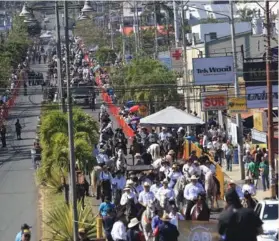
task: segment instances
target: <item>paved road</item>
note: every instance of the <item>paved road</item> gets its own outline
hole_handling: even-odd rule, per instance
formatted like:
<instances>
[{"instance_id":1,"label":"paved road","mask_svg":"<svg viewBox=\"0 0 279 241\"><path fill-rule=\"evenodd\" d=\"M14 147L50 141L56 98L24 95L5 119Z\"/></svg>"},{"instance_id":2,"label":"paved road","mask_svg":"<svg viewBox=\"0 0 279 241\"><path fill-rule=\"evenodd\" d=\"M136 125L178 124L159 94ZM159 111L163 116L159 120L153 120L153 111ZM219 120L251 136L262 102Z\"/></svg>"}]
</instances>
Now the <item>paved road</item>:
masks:
<instances>
[{"instance_id":1,"label":"paved road","mask_svg":"<svg viewBox=\"0 0 279 241\"><path fill-rule=\"evenodd\" d=\"M37 241L38 228L37 225L38 210L37 199L38 198L36 184L35 186L34 171L32 168L30 152L36 135L37 118L40 112L40 105L42 98L41 87L29 87L28 93L32 92L31 96L24 96L21 92L16 101L16 104L10 112L9 118L7 122L7 131L9 135L7 139L7 148L0 149L0 198L1 202L0 209L0 240L14 240L16 234L20 229L21 224L26 223L32 226L32 240ZM15 140L15 130L14 125L17 118L19 118L22 126L22 140ZM31 66L36 71L44 71L46 66L44 64Z\"/></svg>"}]
</instances>

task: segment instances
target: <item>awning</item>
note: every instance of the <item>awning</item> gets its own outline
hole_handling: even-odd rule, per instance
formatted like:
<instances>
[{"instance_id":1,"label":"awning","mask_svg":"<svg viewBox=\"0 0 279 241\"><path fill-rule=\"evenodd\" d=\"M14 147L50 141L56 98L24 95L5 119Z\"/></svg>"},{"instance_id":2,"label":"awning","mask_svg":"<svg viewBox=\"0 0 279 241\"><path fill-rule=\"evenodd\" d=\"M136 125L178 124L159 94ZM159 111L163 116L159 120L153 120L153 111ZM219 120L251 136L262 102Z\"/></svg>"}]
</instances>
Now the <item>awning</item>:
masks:
<instances>
[{"instance_id":1,"label":"awning","mask_svg":"<svg viewBox=\"0 0 279 241\"><path fill-rule=\"evenodd\" d=\"M194 116L172 106L170 106L160 111L141 119L140 121L140 125L143 126L167 126L171 127L178 126L199 125L203 125L204 123L201 119L201 118Z\"/></svg>"}]
</instances>

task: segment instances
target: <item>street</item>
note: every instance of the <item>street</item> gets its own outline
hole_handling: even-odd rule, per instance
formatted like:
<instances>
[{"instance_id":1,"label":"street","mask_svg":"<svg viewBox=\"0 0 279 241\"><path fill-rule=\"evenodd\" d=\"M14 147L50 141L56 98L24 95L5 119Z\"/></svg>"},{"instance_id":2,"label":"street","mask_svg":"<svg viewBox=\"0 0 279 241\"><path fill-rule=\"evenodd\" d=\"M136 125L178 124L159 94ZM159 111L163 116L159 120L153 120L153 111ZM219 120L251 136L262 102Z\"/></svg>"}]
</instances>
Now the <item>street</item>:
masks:
<instances>
[{"instance_id":1,"label":"street","mask_svg":"<svg viewBox=\"0 0 279 241\"><path fill-rule=\"evenodd\" d=\"M0 196L1 200L0 213L0 232L1 240L14 240L16 235L20 230L21 224L26 223L32 226L32 240L38 240L38 228L37 224L38 218L38 195L35 181L34 170L32 169L32 165L30 152L36 135L35 130L36 132L37 119L39 115L42 97L41 90L41 86L32 87L28 87L28 92L32 94L24 97L22 89L16 100L15 106L10 110L8 119L6 124L7 130L7 148L0 149ZM22 126L22 140L16 140L15 126L13 126L18 118ZM39 65L30 66L36 71L46 71L46 65Z\"/></svg>"}]
</instances>

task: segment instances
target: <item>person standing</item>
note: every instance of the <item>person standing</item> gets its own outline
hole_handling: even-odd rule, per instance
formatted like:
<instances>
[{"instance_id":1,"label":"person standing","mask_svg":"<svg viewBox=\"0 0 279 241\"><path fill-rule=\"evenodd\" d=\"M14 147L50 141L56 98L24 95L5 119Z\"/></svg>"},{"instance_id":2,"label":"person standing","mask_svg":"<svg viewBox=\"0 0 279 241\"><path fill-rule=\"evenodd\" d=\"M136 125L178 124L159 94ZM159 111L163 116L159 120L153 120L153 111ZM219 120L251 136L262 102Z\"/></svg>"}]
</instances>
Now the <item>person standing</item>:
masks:
<instances>
[{"instance_id":1,"label":"person standing","mask_svg":"<svg viewBox=\"0 0 279 241\"><path fill-rule=\"evenodd\" d=\"M260 175L262 180L263 190L266 191L266 189L269 190L269 168L268 161L265 160L265 156L264 158L263 156L259 166Z\"/></svg>"},{"instance_id":2,"label":"person standing","mask_svg":"<svg viewBox=\"0 0 279 241\"><path fill-rule=\"evenodd\" d=\"M222 146L222 150L224 153L226 161L226 171L232 171L232 163L234 148L230 141L228 140L226 144L225 142Z\"/></svg>"},{"instance_id":3,"label":"person standing","mask_svg":"<svg viewBox=\"0 0 279 241\"><path fill-rule=\"evenodd\" d=\"M126 241L127 239L127 235L125 223L126 222L126 218L124 214L125 213L119 213L117 216L117 220L113 225L111 232L111 234L113 241Z\"/></svg>"},{"instance_id":4,"label":"person standing","mask_svg":"<svg viewBox=\"0 0 279 241\"><path fill-rule=\"evenodd\" d=\"M115 205L111 203L109 197L105 197L104 200L104 202L100 204L99 209L99 214L103 217L107 215L107 211L110 210L114 209Z\"/></svg>"},{"instance_id":5,"label":"person standing","mask_svg":"<svg viewBox=\"0 0 279 241\"><path fill-rule=\"evenodd\" d=\"M108 209L107 211L107 215L105 216L103 216L103 225L104 231L107 241L113 241L111 233L112 231L113 225L115 222L115 217L114 213L112 209Z\"/></svg>"},{"instance_id":6,"label":"person standing","mask_svg":"<svg viewBox=\"0 0 279 241\"><path fill-rule=\"evenodd\" d=\"M19 121L19 120L18 118L15 124L16 134L17 136L17 140L21 140L21 129L22 129L21 125Z\"/></svg>"},{"instance_id":7,"label":"person standing","mask_svg":"<svg viewBox=\"0 0 279 241\"><path fill-rule=\"evenodd\" d=\"M170 224L171 219L168 215L168 214L165 213L161 219L163 222L158 227L158 241L177 241L179 236L179 232L176 226L171 223Z\"/></svg>"},{"instance_id":8,"label":"person standing","mask_svg":"<svg viewBox=\"0 0 279 241\"><path fill-rule=\"evenodd\" d=\"M255 214L253 209L243 208L240 202L238 195L234 189L229 189L225 195L226 207L224 211L220 214L218 222L218 231L221 236L223 241L257 241L257 236L263 232L262 225L263 223L257 215Z\"/></svg>"},{"instance_id":9,"label":"person standing","mask_svg":"<svg viewBox=\"0 0 279 241\"><path fill-rule=\"evenodd\" d=\"M109 200L111 200L112 194L111 188L112 180L112 176L110 172L108 170L106 165L104 165L101 172L100 171L99 178L100 192L100 194L102 202L104 202L105 195L107 197L108 197Z\"/></svg>"},{"instance_id":10,"label":"person standing","mask_svg":"<svg viewBox=\"0 0 279 241\"><path fill-rule=\"evenodd\" d=\"M2 124L0 131L1 136L2 146L4 149L6 146L6 128L4 124Z\"/></svg>"},{"instance_id":11,"label":"person standing","mask_svg":"<svg viewBox=\"0 0 279 241\"><path fill-rule=\"evenodd\" d=\"M251 161L248 165L247 172L247 176L248 176L252 179L256 189L257 189L258 182L259 176L259 163L255 160L253 161Z\"/></svg>"}]
</instances>

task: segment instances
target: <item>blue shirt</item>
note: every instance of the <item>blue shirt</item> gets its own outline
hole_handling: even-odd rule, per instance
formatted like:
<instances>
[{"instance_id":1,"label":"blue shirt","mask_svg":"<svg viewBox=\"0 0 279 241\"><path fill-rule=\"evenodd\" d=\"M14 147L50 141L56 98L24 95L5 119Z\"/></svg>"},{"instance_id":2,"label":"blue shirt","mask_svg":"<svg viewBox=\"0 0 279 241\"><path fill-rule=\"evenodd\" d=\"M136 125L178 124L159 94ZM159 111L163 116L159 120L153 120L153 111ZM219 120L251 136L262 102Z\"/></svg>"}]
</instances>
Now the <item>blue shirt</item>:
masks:
<instances>
[{"instance_id":1,"label":"blue shirt","mask_svg":"<svg viewBox=\"0 0 279 241\"><path fill-rule=\"evenodd\" d=\"M161 219L160 219L158 215L154 216L152 219L152 224L151 222L152 228L153 232L157 226L158 227L161 223L162 224L163 223Z\"/></svg>"},{"instance_id":2,"label":"blue shirt","mask_svg":"<svg viewBox=\"0 0 279 241\"><path fill-rule=\"evenodd\" d=\"M20 231L16 236L15 241L21 241L22 231Z\"/></svg>"},{"instance_id":3,"label":"blue shirt","mask_svg":"<svg viewBox=\"0 0 279 241\"><path fill-rule=\"evenodd\" d=\"M101 216L105 216L107 215L107 211L110 209L113 209L114 208L114 204L110 203L108 203L104 202L100 204L99 209L99 210L101 214Z\"/></svg>"}]
</instances>

